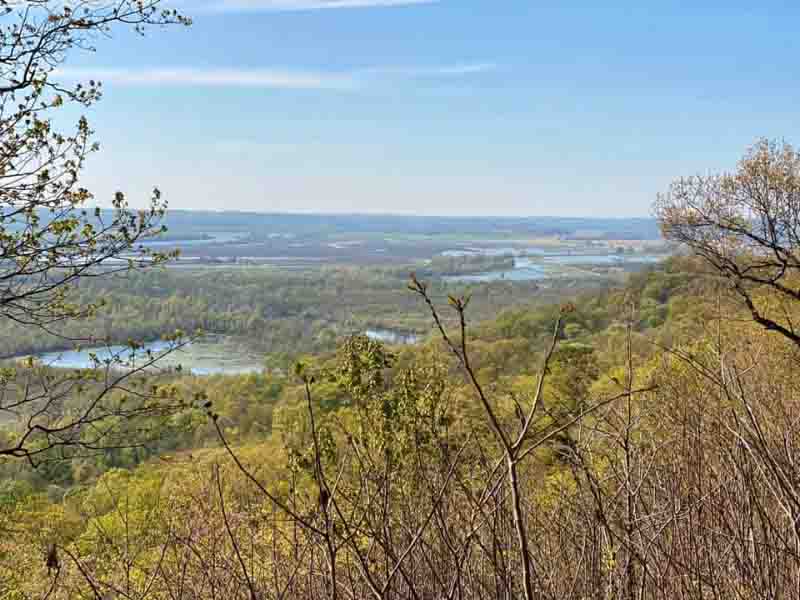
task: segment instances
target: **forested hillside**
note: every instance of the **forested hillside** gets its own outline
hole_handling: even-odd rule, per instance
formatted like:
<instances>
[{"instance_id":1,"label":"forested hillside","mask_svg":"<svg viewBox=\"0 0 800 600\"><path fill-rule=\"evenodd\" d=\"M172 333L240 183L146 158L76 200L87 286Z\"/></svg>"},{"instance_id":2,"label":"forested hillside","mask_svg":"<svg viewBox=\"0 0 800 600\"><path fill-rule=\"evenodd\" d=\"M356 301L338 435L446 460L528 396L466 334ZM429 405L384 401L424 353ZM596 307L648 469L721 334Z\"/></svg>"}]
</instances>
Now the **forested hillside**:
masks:
<instances>
[{"instance_id":1,"label":"forested hillside","mask_svg":"<svg viewBox=\"0 0 800 600\"><path fill-rule=\"evenodd\" d=\"M687 309L691 276L684 270L690 266L677 259L632 278L625 287L601 294L589 294L575 299L575 311L564 318L561 349L554 356L555 362L596 373L600 365L609 366L620 357L613 350L625 335L629 316L635 314L633 334L640 352L648 354L654 350L653 340L670 340L674 332L685 328L684 322L692 315ZM262 440L272 432L273 411L288 404L297 396L297 380L291 375L269 373L261 375L197 377L175 374L158 375L158 383L189 404L198 393L212 400L227 434L240 443ZM501 312L496 319L479 321L472 340L472 360L477 370L488 381L518 377L535 372L537 365L534 356L552 334L553 324L558 317L559 305L538 303ZM189 409L165 422L158 421L157 441L144 448L113 449L87 460L77 459L68 464L60 464L52 474L45 469L30 470L26 464L15 465L14 487L27 478L35 487L52 486L49 491L57 497L74 483L90 482L100 473L111 467L130 467L161 453L218 445L218 435L203 413ZM443 354L441 344L433 334L429 343L392 348L401 364L433 354ZM340 403L333 388L326 388L318 400L326 406ZM307 358L325 367L335 363L335 352ZM395 294L422 307L408 290L396 289ZM330 400L323 394L334 393ZM573 365L576 356L583 358Z\"/></svg>"},{"instance_id":2,"label":"forested hillside","mask_svg":"<svg viewBox=\"0 0 800 600\"><path fill-rule=\"evenodd\" d=\"M520 569L512 506L506 492L502 450L476 396L476 388L488 398L501 430L516 436L534 409L517 477L536 585L548 590L548 597L593 597L599 588L614 597L627 585L646 586L652 597L694 597L691 589L716 589L725 595L757 567L748 548L735 542L743 513L752 515L753 536L770 534L758 513L743 512L747 505L768 511L776 500L764 485L774 475L761 472L744 443L770 444L792 415L793 380L794 346L752 324L728 291L692 260L675 260L632 278L624 288L576 298L570 305L512 309L469 330L468 355L475 381L463 377L458 360L439 337L417 346L389 348L361 336L349 339L333 354L312 359L291 376L258 375L212 378L170 378L158 384L190 407L159 423L158 442L147 450L109 450L89 458L47 463L34 470L22 463L8 464L2 498L4 522L16 535L4 544L3 578L28 594L44 593L50 584L41 552L52 543L64 549L62 591L83 589L88 579L99 587L125 585L124 593L136 598L167 597L177 589L190 597L246 597L251 589L311 598L326 594L326 566L333 545L339 586L363 598L373 595L434 597L454 589L474 597L503 597ZM767 594L794 584L777 576L746 581ZM558 319L560 324L541 390L541 368ZM743 566L735 579L716 570L719 560ZM789 560L779 546L770 550L771 570ZM754 430L743 421L752 409L756 425L776 430ZM690 566L697 579L677 577ZM701 551L705 558L699 565L689 559ZM458 328L448 330L458 344Z\"/></svg>"},{"instance_id":3,"label":"forested hillside","mask_svg":"<svg viewBox=\"0 0 800 600\"><path fill-rule=\"evenodd\" d=\"M34 330L11 320L0 324L0 357L10 357L71 348L77 339L85 345L159 339L166 332L181 330L189 335L200 329L205 333L235 336L255 352L272 355L280 363L286 362L281 357L334 349L338 338L374 327L426 334L430 331L430 323L420 305L404 289L408 275L415 267L377 268L333 266L296 271L278 268L172 269L126 274L120 277L85 281L71 293L71 301L80 306L102 303L101 307L86 318L55 324L48 331ZM609 281L564 279L550 282L498 282L475 287L473 311L475 319L484 319L506 307L527 303L549 304L575 289L601 289L609 285ZM441 276L505 265L511 258L483 260L460 258L438 261L417 271L420 277L436 278L437 294L458 293L468 287L464 284L443 282Z\"/></svg>"}]
</instances>

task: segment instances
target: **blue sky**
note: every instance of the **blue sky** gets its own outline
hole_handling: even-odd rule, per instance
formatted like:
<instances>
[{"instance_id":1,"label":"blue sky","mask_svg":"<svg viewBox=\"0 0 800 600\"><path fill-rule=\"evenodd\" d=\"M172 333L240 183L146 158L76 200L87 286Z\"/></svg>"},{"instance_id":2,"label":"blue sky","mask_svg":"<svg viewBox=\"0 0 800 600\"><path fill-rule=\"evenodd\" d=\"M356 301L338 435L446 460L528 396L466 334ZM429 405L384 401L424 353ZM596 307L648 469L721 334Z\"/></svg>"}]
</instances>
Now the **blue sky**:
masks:
<instances>
[{"instance_id":1,"label":"blue sky","mask_svg":"<svg viewBox=\"0 0 800 600\"><path fill-rule=\"evenodd\" d=\"M103 148L89 163L85 181L101 202L120 188L137 204L154 184L160 186L172 207L276 211L385 212L414 214L648 216L654 197L678 176L733 168L744 149L762 135L800 143L800 38L797 34L800 2L539 2L532 0L182 0L177 6L196 20L191 28L153 31L144 38L126 33L98 42L98 52L72 57L64 67L64 78L97 77L105 82L105 98L89 115Z\"/></svg>"}]
</instances>

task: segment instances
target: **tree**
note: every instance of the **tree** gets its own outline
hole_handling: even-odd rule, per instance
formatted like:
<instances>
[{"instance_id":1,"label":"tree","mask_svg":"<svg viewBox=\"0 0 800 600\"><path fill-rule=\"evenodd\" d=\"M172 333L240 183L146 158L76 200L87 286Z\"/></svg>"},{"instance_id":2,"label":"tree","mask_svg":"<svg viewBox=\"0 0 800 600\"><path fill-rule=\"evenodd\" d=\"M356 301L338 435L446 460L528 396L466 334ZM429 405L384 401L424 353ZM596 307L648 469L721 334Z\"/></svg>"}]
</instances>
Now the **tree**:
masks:
<instances>
[{"instance_id":1,"label":"tree","mask_svg":"<svg viewBox=\"0 0 800 600\"><path fill-rule=\"evenodd\" d=\"M71 302L71 292L86 278L102 277L161 264L172 255L152 252L141 243L164 230L161 224L166 205L156 188L146 210L131 211L124 194L117 192L108 211L87 206L94 196L80 184L80 173L88 156L99 149L86 118L81 116L71 132L57 131L54 116L69 105L84 110L100 99L102 86L96 81L66 85L58 80L56 68L77 51L94 50L93 40L126 25L143 34L147 27L190 22L173 10L161 10L158 0L123 0L104 2L33 0L18 2L0 0L0 175L0 317L34 329L55 332L57 324L86 317L99 309L100 301L82 305ZM104 373L60 375L34 367L4 370L0 376L0 419L16 421L20 427L0 441L0 456L35 458L52 455L53 449L98 449L123 443L117 434L136 432L136 427L124 425L136 416L160 414L164 405L138 390L133 401L114 391L125 388L158 357L146 355L135 365L123 365L119 355L104 364Z\"/></svg>"},{"instance_id":2,"label":"tree","mask_svg":"<svg viewBox=\"0 0 800 600\"><path fill-rule=\"evenodd\" d=\"M477 378L471 362L467 330L466 311L470 297L448 296L448 303L457 313L460 336L456 338L449 335L429 294L427 284L420 281L412 273L409 289L420 296L430 310L431 317L448 349L454 355L482 408L503 458L507 469L506 473L517 545L521 564L523 597L527 600L547 597L544 591L544 574L531 557L531 537L522 503L523 490L521 468L523 462L535 452L582 422L584 418L622 398L631 399L633 395L651 391L653 387L633 390L631 382L622 393L597 401L581 401L576 409L547 425L542 425L541 421L545 411L544 393L547 378L551 375L551 363L559 341L563 336L564 318L577 310L571 302L563 305L556 321L551 342L546 351L535 389L530 396L521 403L513 397L518 424L510 430L504 426L497 412L497 404ZM584 352L573 347L576 358L582 354L587 368L591 363ZM589 387L587 381L585 385L572 385L570 392L580 393L582 387Z\"/></svg>"},{"instance_id":3,"label":"tree","mask_svg":"<svg viewBox=\"0 0 800 600\"><path fill-rule=\"evenodd\" d=\"M778 332L800 347L800 335L790 318L780 318L758 299L759 290L771 290L773 298L791 302L800 301L800 289L796 280L800 266L800 154L790 144L762 139L748 150L735 173L683 178L673 183L668 193L658 197L656 211L664 237L685 245L712 267L713 271L727 279L743 301L756 322L768 330Z\"/></svg>"}]
</instances>

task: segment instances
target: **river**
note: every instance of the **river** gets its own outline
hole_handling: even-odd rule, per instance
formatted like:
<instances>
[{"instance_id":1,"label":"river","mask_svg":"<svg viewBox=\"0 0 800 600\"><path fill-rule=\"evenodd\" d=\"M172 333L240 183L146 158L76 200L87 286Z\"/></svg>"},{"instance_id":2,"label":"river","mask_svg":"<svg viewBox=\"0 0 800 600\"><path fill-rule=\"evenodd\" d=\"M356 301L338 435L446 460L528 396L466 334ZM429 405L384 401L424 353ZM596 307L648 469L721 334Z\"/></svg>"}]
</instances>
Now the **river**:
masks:
<instances>
[{"instance_id":1,"label":"river","mask_svg":"<svg viewBox=\"0 0 800 600\"><path fill-rule=\"evenodd\" d=\"M408 345L418 343L422 338L422 336L410 333L387 329L368 329L364 332L366 336L372 339L386 343L396 345Z\"/></svg>"},{"instance_id":2,"label":"river","mask_svg":"<svg viewBox=\"0 0 800 600\"><path fill-rule=\"evenodd\" d=\"M577 265L598 266L637 264L653 264L663 260L666 256L638 254L562 254L550 253L540 256L538 252L528 252L529 256L535 253L536 257L514 256L512 269L496 271L488 271L465 275L446 276L441 279L450 282L488 282L504 280L511 281L534 281L544 279L557 273L559 265L573 266Z\"/></svg>"},{"instance_id":3,"label":"river","mask_svg":"<svg viewBox=\"0 0 800 600\"><path fill-rule=\"evenodd\" d=\"M160 367L173 367L180 365L182 369L196 375L237 374L258 373L263 371L263 361L259 356L249 353L231 340L223 337L193 342L163 357L158 363ZM97 347L79 350L60 351L44 353L36 356L43 364L55 368L82 369L93 368L99 360L101 367L106 361L113 360L115 356L126 362L133 358L135 364L140 364L148 350L155 356L164 352L169 348L169 343L162 341L153 341L145 344L134 353L126 346ZM96 361L92 361L92 355L96 356Z\"/></svg>"}]
</instances>

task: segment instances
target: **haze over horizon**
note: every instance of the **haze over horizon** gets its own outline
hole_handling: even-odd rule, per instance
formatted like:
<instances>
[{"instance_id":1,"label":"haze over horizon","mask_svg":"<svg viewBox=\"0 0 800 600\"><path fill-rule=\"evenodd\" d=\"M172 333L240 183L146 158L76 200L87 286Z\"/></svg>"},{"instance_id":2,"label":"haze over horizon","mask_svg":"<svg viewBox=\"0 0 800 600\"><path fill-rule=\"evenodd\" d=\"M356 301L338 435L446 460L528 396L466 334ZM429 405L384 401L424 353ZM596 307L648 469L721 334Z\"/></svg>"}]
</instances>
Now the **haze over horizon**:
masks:
<instances>
[{"instance_id":1,"label":"haze over horizon","mask_svg":"<svg viewBox=\"0 0 800 600\"><path fill-rule=\"evenodd\" d=\"M196 20L190 30L98 40L99 52L72 59L60 72L69 79L98 78L105 82L106 98L88 115L104 150L89 161L84 183L103 205L120 188L138 205L157 184L173 208L270 212L392 214L444 216L649 216L652 202L677 177L702 171L733 169L742 152L760 136L800 140L795 112L799 6L782 3L707 2L700 6L675 3L653 6L629 2L543 6L520 0L492 3L470 0L183 0L177 7Z\"/></svg>"},{"instance_id":2,"label":"haze over horizon","mask_svg":"<svg viewBox=\"0 0 800 600\"><path fill-rule=\"evenodd\" d=\"M326 216L339 217L363 217L412 218L457 220L458 219L493 219L508 220L551 219L580 220L584 219L611 220L649 221L656 222L657 218L649 215L639 216L608 216L587 214L565 215L553 213L549 214L528 215L520 214L494 214L490 213L472 214L407 213L386 211L380 212L376 211L366 212L354 210L275 210L254 208L250 209L224 208L226 207L215 208L171 207L169 212L238 214L322 217Z\"/></svg>"}]
</instances>

